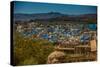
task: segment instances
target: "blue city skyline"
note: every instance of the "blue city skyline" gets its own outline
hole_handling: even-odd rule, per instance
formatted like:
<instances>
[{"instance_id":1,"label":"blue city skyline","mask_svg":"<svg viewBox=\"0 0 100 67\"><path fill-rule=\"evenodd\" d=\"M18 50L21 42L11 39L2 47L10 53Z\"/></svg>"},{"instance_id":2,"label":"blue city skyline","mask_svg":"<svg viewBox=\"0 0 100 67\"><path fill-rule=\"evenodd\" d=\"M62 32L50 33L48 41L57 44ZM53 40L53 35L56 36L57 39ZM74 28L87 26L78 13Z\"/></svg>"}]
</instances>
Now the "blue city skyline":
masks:
<instances>
[{"instance_id":1,"label":"blue city skyline","mask_svg":"<svg viewBox=\"0 0 100 67\"><path fill-rule=\"evenodd\" d=\"M55 4L51 3L46 3L32 2L26 2L18 1L14 1L14 12L15 14L18 13L30 14L41 13L56 12L58 12L64 14L74 15L87 14L96 14L97 12L97 7L95 6L91 6L85 5L87 6L83 5L78 5L64 4L57 4L53 3Z\"/></svg>"}]
</instances>

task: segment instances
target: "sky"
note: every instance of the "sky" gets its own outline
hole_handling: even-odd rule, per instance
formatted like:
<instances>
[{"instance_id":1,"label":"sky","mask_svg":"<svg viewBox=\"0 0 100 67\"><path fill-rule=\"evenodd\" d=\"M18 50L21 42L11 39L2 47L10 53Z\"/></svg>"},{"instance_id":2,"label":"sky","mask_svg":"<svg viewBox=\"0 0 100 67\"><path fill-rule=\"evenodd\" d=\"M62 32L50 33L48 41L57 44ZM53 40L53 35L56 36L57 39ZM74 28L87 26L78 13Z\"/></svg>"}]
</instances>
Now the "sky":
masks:
<instances>
[{"instance_id":1,"label":"sky","mask_svg":"<svg viewBox=\"0 0 100 67\"><path fill-rule=\"evenodd\" d=\"M54 12L58 12L64 14L74 15L87 14L93 14L97 13L97 7L95 6L89 6L77 5L63 4L59 4L45 3L31 2L27 2L18 1L14 2L14 13L20 13L29 14L42 13Z\"/></svg>"}]
</instances>

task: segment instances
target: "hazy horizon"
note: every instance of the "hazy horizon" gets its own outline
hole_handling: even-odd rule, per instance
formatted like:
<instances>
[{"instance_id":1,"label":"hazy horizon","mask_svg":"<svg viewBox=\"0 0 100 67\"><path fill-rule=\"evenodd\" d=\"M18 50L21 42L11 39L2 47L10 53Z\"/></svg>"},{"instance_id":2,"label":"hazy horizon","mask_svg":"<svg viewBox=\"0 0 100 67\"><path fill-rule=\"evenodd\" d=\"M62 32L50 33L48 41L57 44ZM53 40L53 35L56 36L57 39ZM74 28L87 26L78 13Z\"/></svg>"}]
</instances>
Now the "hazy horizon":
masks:
<instances>
[{"instance_id":1,"label":"hazy horizon","mask_svg":"<svg viewBox=\"0 0 100 67\"><path fill-rule=\"evenodd\" d=\"M19 13L26 14L31 14L46 13L55 12L63 14L74 15L90 14L97 14L97 7L96 6L92 6L78 5L63 4L57 4L49 3L45 3L31 2L26 2L18 1L14 1L14 14L21 14Z\"/></svg>"}]
</instances>

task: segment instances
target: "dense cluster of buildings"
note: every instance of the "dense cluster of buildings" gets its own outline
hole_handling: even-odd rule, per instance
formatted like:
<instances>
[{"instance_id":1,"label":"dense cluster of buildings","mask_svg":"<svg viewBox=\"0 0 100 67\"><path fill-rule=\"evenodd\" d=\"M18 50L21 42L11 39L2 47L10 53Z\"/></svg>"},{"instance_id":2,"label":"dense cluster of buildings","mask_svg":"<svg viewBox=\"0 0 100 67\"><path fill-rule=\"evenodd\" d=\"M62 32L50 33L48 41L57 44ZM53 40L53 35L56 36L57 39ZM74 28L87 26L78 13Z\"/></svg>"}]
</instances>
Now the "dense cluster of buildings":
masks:
<instances>
[{"instance_id":1,"label":"dense cluster of buildings","mask_svg":"<svg viewBox=\"0 0 100 67\"><path fill-rule=\"evenodd\" d=\"M95 37L96 39L96 30L92 30L88 27L90 26L86 24L79 24L71 23L61 24L63 25L57 24L52 25L54 24L47 25L49 24L44 24L33 22L29 23L28 23L24 25L18 24L20 25L17 25L16 31L23 33L25 36L34 36L34 35L38 38L45 39L51 42L59 42L60 44L60 42L68 44L72 43L73 44L78 44L79 42L84 43L88 42L91 38Z\"/></svg>"}]
</instances>

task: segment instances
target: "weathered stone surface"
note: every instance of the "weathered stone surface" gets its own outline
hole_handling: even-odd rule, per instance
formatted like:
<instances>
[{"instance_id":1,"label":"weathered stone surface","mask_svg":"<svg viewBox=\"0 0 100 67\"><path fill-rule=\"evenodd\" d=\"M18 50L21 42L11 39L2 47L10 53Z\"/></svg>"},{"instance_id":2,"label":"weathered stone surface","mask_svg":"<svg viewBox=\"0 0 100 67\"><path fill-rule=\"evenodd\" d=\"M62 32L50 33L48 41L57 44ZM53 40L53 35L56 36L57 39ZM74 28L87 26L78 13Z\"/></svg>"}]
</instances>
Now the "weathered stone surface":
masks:
<instances>
[{"instance_id":1,"label":"weathered stone surface","mask_svg":"<svg viewBox=\"0 0 100 67\"><path fill-rule=\"evenodd\" d=\"M65 59L66 54L63 52L59 51L55 51L51 53L48 57L47 63L49 64L56 63L63 63Z\"/></svg>"}]
</instances>

